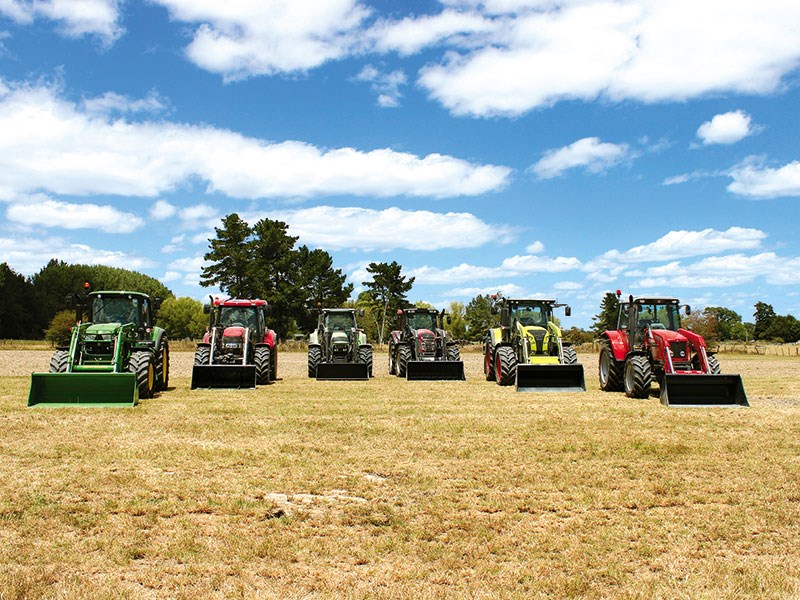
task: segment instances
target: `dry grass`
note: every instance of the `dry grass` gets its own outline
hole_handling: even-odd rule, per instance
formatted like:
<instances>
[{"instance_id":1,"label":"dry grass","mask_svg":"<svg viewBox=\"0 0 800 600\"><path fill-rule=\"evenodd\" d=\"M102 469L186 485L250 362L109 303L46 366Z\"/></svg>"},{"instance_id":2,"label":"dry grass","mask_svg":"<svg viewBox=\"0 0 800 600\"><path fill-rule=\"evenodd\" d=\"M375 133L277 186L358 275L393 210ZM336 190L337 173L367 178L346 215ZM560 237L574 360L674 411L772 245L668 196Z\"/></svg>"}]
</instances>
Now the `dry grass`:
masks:
<instances>
[{"instance_id":1,"label":"dry grass","mask_svg":"<svg viewBox=\"0 0 800 600\"><path fill-rule=\"evenodd\" d=\"M48 352L0 352L0 593L3 599L42 597L461 597L784 598L800 596L800 361L775 357L723 357L723 371L743 374L752 409L665 409L655 397L639 402L597 390L595 356L583 355L590 391L584 394L522 394L482 381L479 355L466 354L468 382L404 382L379 372L371 382L317 382L306 379L303 354L283 354L279 368L283 381L252 391L189 391L190 354L173 354L172 389L134 409L25 409L30 371L46 368Z\"/></svg>"}]
</instances>

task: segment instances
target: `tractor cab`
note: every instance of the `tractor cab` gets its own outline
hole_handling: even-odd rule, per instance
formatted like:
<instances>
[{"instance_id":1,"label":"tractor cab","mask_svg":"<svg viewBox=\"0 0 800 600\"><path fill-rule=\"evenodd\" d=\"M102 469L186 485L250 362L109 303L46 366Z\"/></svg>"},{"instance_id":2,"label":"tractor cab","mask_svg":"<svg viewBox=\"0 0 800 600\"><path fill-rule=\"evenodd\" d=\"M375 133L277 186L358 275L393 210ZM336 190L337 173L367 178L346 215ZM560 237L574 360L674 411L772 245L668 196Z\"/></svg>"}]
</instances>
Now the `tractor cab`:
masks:
<instances>
[{"instance_id":1,"label":"tractor cab","mask_svg":"<svg viewBox=\"0 0 800 600\"><path fill-rule=\"evenodd\" d=\"M509 301L509 317L511 321L516 321L524 327L537 327L546 328L552 317L552 307L554 303L547 301L537 302L521 300Z\"/></svg>"},{"instance_id":2,"label":"tractor cab","mask_svg":"<svg viewBox=\"0 0 800 600\"><path fill-rule=\"evenodd\" d=\"M153 327L152 311L159 303L158 299L152 301L147 295L136 292L116 292L99 291L88 294L89 321L95 324L133 324L136 329L144 329Z\"/></svg>"},{"instance_id":3,"label":"tractor cab","mask_svg":"<svg viewBox=\"0 0 800 600\"><path fill-rule=\"evenodd\" d=\"M357 327L356 326L355 315L354 311L346 310L333 312L327 309L323 314L323 328L329 331L336 331L347 332Z\"/></svg>"}]
</instances>

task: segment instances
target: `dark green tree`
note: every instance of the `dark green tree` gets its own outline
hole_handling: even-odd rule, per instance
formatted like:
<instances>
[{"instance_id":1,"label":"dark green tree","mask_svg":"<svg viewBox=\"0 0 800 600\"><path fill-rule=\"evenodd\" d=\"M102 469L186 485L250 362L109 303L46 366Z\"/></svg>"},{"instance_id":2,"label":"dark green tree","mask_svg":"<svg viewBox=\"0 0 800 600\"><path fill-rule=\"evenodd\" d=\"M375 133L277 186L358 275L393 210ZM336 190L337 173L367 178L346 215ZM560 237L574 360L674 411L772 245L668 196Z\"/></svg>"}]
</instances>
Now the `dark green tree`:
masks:
<instances>
[{"instance_id":1,"label":"dark green tree","mask_svg":"<svg viewBox=\"0 0 800 600\"><path fill-rule=\"evenodd\" d=\"M489 328L499 325L499 315L493 313L492 309L493 303L491 295L481 295L479 294L468 303L465 309L465 315L466 335L467 339L474 341L482 340L486 335Z\"/></svg>"},{"instance_id":2,"label":"dark green tree","mask_svg":"<svg viewBox=\"0 0 800 600\"><path fill-rule=\"evenodd\" d=\"M598 335L602 334L604 331L617 329L617 322L619 311L619 300L615 293L607 292L601 303L601 311L593 317L592 330Z\"/></svg>"},{"instance_id":3,"label":"dark green tree","mask_svg":"<svg viewBox=\"0 0 800 600\"><path fill-rule=\"evenodd\" d=\"M215 228L216 237L209 240L210 250L203 258L210 263L207 267L202 267L200 285L206 287L216 286L225 293L233 297L247 298L256 296L257 290L253 287L256 283L252 276L253 250L252 239L253 229L235 213L223 217L221 228Z\"/></svg>"},{"instance_id":4,"label":"dark green tree","mask_svg":"<svg viewBox=\"0 0 800 600\"><path fill-rule=\"evenodd\" d=\"M465 305L461 302L454 302L456 301L450 303L447 313L450 317L451 321L446 327L452 337L458 340L463 340L467 338L466 319L465 320L466 310Z\"/></svg>"},{"instance_id":5,"label":"dark green tree","mask_svg":"<svg viewBox=\"0 0 800 600\"><path fill-rule=\"evenodd\" d=\"M722 307L707 307L703 311L712 317L716 320L716 330L719 340L733 340L744 339L744 331L741 315L730 309Z\"/></svg>"},{"instance_id":6,"label":"dark green tree","mask_svg":"<svg viewBox=\"0 0 800 600\"><path fill-rule=\"evenodd\" d=\"M196 339L202 336L209 318L203 313L202 303L189 297L171 297L164 301L158 313L157 325L164 328L169 338L174 340L185 339Z\"/></svg>"},{"instance_id":7,"label":"dark green tree","mask_svg":"<svg viewBox=\"0 0 800 600\"><path fill-rule=\"evenodd\" d=\"M754 339L767 339L766 334L770 327L772 320L777 316L772 306L763 302L758 301L754 306L755 310L754 316L755 320Z\"/></svg>"},{"instance_id":8,"label":"dark green tree","mask_svg":"<svg viewBox=\"0 0 800 600\"><path fill-rule=\"evenodd\" d=\"M378 343L382 344L385 338L387 322L390 314L394 315L398 309L408 305L407 296L413 285L414 277L407 278L401 274L402 266L395 261L391 263L370 263L367 268L367 272L372 275L372 280L361 283L367 288L366 293L379 320L378 337Z\"/></svg>"},{"instance_id":9,"label":"dark green tree","mask_svg":"<svg viewBox=\"0 0 800 600\"><path fill-rule=\"evenodd\" d=\"M317 307L326 307L335 308L342 307L353 291L353 284L345 284L347 276L339 269L334 269L333 260L329 253L320 249L311 250L304 245L299 247L296 253L299 292L304 304L299 306L295 316L299 327L303 332L308 332L315 328L317 323L317 314L309 309Z\"/></svg>"},{"instance_id":10,"label":"dark green tree","mask_svg":"<svg viewBox=\"0 0 800 600\"><path fill-rule=\"evenodd\" d=\"M0 338L23 339L41 339L44 327L35 300L35 288L24 276L14 271L5 261L0 266L0 294L4 301L0 303Z\"/></svg>"}]
</instances>

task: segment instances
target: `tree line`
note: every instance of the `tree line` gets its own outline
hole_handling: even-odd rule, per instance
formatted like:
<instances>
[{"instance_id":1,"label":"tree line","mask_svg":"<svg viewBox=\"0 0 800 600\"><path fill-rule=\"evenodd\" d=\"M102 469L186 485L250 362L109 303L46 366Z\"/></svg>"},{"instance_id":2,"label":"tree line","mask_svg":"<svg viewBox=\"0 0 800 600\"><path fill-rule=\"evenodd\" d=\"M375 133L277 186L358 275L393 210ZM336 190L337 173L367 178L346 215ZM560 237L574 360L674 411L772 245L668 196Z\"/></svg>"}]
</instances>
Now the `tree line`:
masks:
<instances>
[{"instance_id":1,"label":"tree line","mask_svg":"<svg viewBox=\"0 0 800 600\"><path fill-rule=\"evenodd\" d=\"M217 288L230 297L266 299L271 308L270 325L284 341L295 335L304 336L316 327L316 307L351 307L365 310L360 323L372 342L385 343L390 330L397 326L396 311L409 305L408 296L415 278L405 276L398 262L370 262L366 269L371 278L362 282L363 290L355 300L351 299L354 288L326 251L297 245L298 237L289 235L287 223L264 218L251 226L233 212L222 220L204 256L207 267L202 267L200 285ZM74 311L65 310L65 296L83 291L84 282L91 282L93 289L124 289L144 292L163 301L157 315L158 322L172 339L196 339L203 335L207 322L200 301L186 297L178 298L157 279L134 271L99 265L73 265L54 259L30 278L18 274L6 263L0 264L0 287L4 300L0 305L0 338L63 340L74 320ZM791 342L800 340L800 321L791 315L777 315L770 304L756 302L753 322L744 322L740 314L725 307L707 307L684 318L684 324L701 334L710 342L734 340L769 340ZM499 316L492 312L492 296L479 294L467 303L452 302L446 310L451 319L447 327L455 339L480 342L488 328L499 325ZM616 328L619 306L616 294L606 293L590 330L573 327L563 329L565 339L575 343L592 342L603 330ZM418 301L417 306L431 306Z\"/></svg>"}]
</instances>

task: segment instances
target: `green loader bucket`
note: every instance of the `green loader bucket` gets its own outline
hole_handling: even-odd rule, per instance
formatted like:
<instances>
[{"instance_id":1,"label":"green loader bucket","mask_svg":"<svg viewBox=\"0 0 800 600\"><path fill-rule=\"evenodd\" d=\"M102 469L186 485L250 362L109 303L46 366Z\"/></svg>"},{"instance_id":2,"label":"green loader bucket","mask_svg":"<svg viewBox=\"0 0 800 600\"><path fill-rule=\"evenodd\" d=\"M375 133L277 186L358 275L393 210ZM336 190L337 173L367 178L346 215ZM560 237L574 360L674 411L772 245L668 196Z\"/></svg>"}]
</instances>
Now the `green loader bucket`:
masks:
<instances>
[{"instance_id":1,"label":"green loader bucket","mask_svg":"<svg viewBox=\"0 0 800 600\"><path fill-rule=\"evenodd\" d=\"M27 407L40 405L53 407L66 406L85 406L108 407L135 406L139 399L135 373L32 373L32 378Z\"/></svg>"},{"instance_id":2,"label":"green loader bucket","mask_svg":"<svg viewBox=\"0 0 800 600\"><path fill-rule=\"evenodd\" d=\"M519 392L577 392L586 391L584 372L582 364L517 364L515 388Z\"/></svg>"},{"instance_id":3,"label":"green loader bucket","mask_svg":"<svg viewBox=\"0 0 800 600\"><path fill-rule=\"evenodd\" d=\"M368 367L366 363L320 363L317 367L316 380L369 380Z\"/></svg>"},{"instance_id":4,"label":"green loader bucket","mask_svg":"<svg viewBox=\"0 0 800 600\"><path fill-rule=\"evenodd\" d=\"M192 373L191 389L202 388L256 388L256 369L255 365L194 365Z\"/></svg>"},{"instance_id":5,"label":"green loader bucket","mask_svg":"<svg viewBox=\"0 0 800 600\"><path fill-rule=\"evenodd\" d=\"M463 361L408 361L406 371L406 377L408 381L417 380L465 380L464 364Z\"/></svg>"},{"instance_id":6,"label":"green loader bucket","mask_svg":"<svg viewBox=\"0 0 800 600\"><path fill-rule=\"evenodd\" d=\"M703 374L665 374L660 391L661 403L667 406L687 407L732 406L750 406L748 402L740 375L718 374L709 375Z\"/></svg>"}]
</instances>

